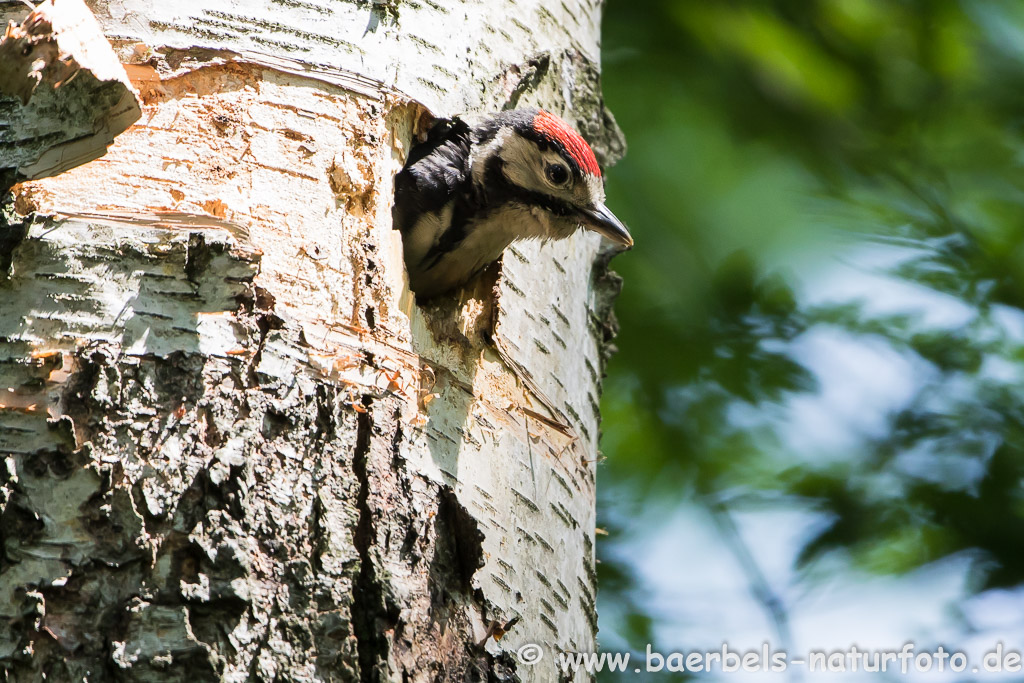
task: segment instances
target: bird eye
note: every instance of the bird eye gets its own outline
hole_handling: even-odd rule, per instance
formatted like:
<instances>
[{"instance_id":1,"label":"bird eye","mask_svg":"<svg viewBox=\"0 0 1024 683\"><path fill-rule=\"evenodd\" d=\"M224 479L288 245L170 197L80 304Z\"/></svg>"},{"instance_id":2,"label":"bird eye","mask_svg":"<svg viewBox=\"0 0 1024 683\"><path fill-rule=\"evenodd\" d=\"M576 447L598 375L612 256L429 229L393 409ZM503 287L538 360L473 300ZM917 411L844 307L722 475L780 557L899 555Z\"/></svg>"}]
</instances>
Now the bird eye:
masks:
<instances>
[{"instance_id":1,"label":"bird eye","mask_svg":"<svg viewBox=\"0 0 1024 683\"><path fill-rule=\"evenodd\" d=\"M545 168L546 177L553 185L558 186L564 185L569 180L569 171L565 166L558 164L550 164Z\"/></svg>"}]
</instances>

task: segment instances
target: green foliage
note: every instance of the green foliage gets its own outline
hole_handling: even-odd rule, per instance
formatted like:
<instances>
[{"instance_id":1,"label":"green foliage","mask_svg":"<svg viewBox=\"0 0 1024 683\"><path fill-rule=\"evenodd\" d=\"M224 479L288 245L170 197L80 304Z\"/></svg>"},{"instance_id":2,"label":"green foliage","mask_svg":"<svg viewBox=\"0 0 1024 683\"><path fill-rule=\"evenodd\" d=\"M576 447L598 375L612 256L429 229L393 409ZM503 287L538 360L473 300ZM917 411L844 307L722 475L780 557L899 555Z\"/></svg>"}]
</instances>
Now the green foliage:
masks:
<instances>
[{"instance_id":1,"label":"green foliage","mask_svg":"<svg viewBox=\"0 0 1024 683\"><path fill-rule=\"evenodd\" d=\"M740 0L706 3L671 0L609 0L605 16L604 93L630 143L628 156L608 173L609 204L630 227L638 247L613 262L626 284L616 308L622 331L605 389L602 485L656 504L729 494L739 500L769 497L811 505L830 521L806 541L798 563L805 568L830 553L865 571L896 575L963 551L976 558L976 590L1024 583L1024 334L1015 334L1005 320L1024 308L1024 9L1015 3L942 0ZM857 340L880 340L921 367L921 389L889 417L883 434L865 434L855 452L822 454L813 461L792 452L780 431L780 414L793 397L815 395L821 387L793 345L805 334L828 327ZM892 296L885 288L870 301L815 301L813 275L865 245L902 255L869 275L928 294L966 314L963 325L934 325L912 311L879 311ZM613 534L601 547L604 602L628 604L638 595L629 564L619 559L612 502L600 512ZM650 638L650 620L625 614L613 628L636 648Z\"/></svg>"}]
</instances>

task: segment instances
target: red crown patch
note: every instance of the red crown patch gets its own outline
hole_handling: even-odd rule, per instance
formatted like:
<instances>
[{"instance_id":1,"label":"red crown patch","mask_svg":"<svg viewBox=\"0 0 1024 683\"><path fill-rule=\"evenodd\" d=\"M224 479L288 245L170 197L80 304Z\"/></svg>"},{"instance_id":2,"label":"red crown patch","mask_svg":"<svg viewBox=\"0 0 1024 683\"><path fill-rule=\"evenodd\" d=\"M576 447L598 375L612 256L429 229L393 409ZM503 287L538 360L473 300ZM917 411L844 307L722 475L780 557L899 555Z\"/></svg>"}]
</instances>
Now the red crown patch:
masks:
<instances>
[{"instance_id":1,"label":"red crown patch","mask_svg":"<svg viewBox=\"0 0 1024 683\"><path fill-rule=\"evenodd\" d=\"M587 142L561 118L549 112L541 110L535 117L533 123L534 130L539 134L562 145L568 154L579 166L586 173L590 175L600 177L601 173L597 160Z\"/></svg>"}]
</instances>

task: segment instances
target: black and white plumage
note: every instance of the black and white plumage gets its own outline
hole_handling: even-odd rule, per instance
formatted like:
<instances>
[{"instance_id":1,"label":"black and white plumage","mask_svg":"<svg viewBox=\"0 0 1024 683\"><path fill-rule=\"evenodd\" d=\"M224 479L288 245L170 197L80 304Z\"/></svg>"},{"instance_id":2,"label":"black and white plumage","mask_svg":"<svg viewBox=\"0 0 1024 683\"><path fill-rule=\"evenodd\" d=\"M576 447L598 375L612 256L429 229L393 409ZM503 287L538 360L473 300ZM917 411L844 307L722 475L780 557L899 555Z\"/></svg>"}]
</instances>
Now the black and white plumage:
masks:
<instances>
[{"instance_id":1,"label":"black and white plumage","mask_svg":"<svg viewBox=\"0 0 1024 683\"><path fill-rule=\"evenodd\" d=\"M436 122L425 141L415 147L395 182L394 226L402 232L405 258L412 288L420 298L427 298L462 285L499 257L506 246L519 239L564 239L582 227L598 232L626 249L634 243L626 227L604 206L604 191L600 168L588 144L561 119L544 110L522 109L498 113L475 127L458 118Z\"/></svg>"}]
</instances>

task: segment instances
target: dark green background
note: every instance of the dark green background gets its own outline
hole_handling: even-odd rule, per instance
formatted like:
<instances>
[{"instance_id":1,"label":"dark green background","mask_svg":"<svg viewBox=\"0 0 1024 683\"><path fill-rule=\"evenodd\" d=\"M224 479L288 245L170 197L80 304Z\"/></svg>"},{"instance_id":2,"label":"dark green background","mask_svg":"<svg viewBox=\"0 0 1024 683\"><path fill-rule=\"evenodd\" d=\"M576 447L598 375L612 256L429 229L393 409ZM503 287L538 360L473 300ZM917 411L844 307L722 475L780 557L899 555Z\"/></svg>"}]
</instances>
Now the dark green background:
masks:
<instances>
[{"instance_id":1,"label":"dark green background","mask_svg":"<svg viewBox=\"0 0 1024 683\"><path fill-rule=\"evenodd\" d=\"M701 515L742 570L735 592L752 596L774 644L791 636L794 586L810 592L831 580L862 581L869 601L872 576L907 577L910 595L915 574L933 567L964 572L963 602L975 595L1011 595L1024 580L1024 336L1016 326L1024 300L1024 183L1024 2L827 0L765 1L608 0L603 29L604 93L630 144L627 157L607 173L608 204L631 229L637 247L612 263L626 283L616 308L621 330L604 390L599 522L609 533L599 545L601 644L606 649L687 649L688 642L653 642L672 633L672 623L721 622L705 607L663 595L644 577L667 568L649 568L666 536L690 547L679 563L715 562L669 521L681 515ZM817 406L827 389L804 355L809 337L826 332L850 350L834 358L856 376L884 383L891 367L857 362L859 348L881 349L913 370L910 393L844 446L794 449L794 434L817 426L788 420L794 401ZM793 571L787 586L774 585L761 566L776 561L735 520L791 509L815 519L785 562ZM852 294L824 300L815 291L843 268ZM951 603L940 629L968 632L972 626ZM734 633L727 627L711 639L727 643ZM869 267L857 261L864 252L879 256ZM679 592L699 595L703 587L690 585ZM845 419L856 423L857 405Z\"/></svg>"}]
</instances>

